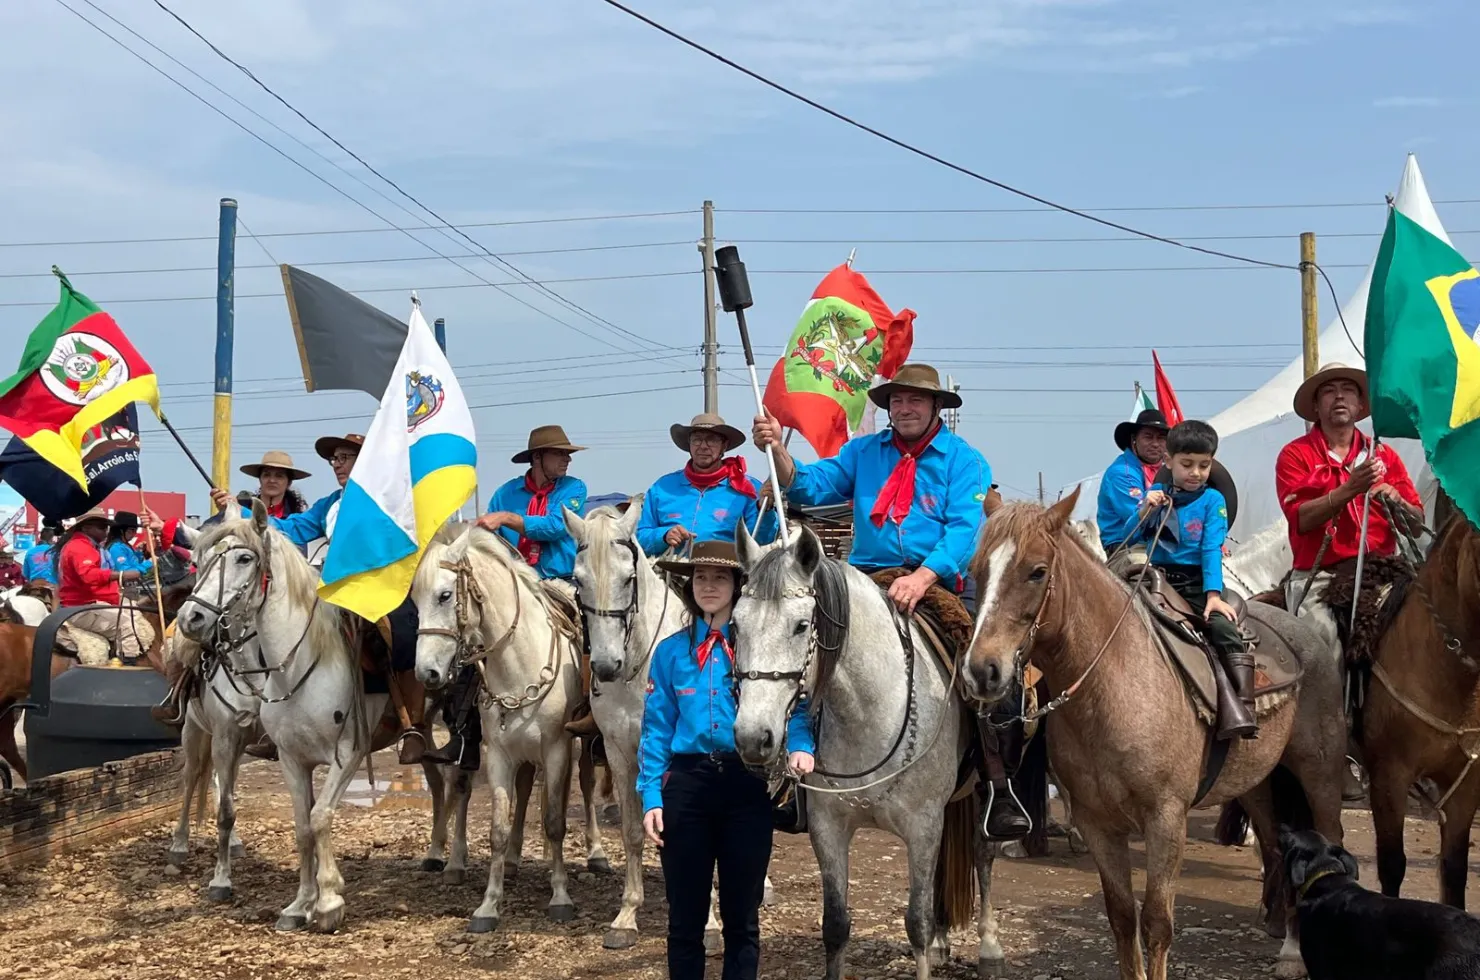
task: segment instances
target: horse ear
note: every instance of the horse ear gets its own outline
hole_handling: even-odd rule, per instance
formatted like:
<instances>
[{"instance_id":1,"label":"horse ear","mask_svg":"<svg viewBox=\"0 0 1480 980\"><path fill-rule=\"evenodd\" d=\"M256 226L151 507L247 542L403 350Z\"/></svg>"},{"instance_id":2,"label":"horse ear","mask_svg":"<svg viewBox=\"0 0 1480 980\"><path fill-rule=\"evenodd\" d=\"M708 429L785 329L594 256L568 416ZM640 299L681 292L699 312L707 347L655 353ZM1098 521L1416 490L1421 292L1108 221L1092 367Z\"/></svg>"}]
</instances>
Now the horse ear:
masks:
<instances>
[{"instance_id":1,"label":"horse ear","mask_svg":"<svg viewBox=\"0 0 1480 980\"><path fill-rule=\"evenodd\" d=\"M618 524L618 530L623 538L630 538L635 534L635 530L643 509L644 493L640 493L630 498Z\"/></svg>"},{"instance_id":2,"label":"horse ear","mask_svg":"<svg viewBox=\"0 0 1480 980\"><path fill-rule=\"evenodd\" d=\"M585 539L586 523L584 518L569 508L561 507L561 513L566 527L572 539L576 542L578 546L584 543Z\"/></svg>"},{"instance_id":3,"label":"horse ear","mask_svg":"<svg viewBox=\"0 0 1480 980\"><path fill-rule=\"evenodd\" d=\"M742 514L737 520L735 531L735 540L737 559L748 575L764 553L764 549L754 539Z\"/></svg>"},{"instance_id":4,"label":"horse ear","mask_svg":"<svg viewBox=\"0 0 1480 980\"><path fill-rule=\"evenodd\" d=\"M1047 514L1050 532L1056 533L1067 524L1077 504L1081 490L1081 486L1076 486L1073 492L1068 496L1058 501L1048 509Z\"/></svg>"},{"instance_id":5,"label":"horse ear","mask_svg":"<svg viewBox=\"0 0 1480 980\"><path fill-rule=\"evenodd\" d=\"M797 542L795 559L804 575L810 577L815 571L825 556L820 539L809 526L803 525Z\"/></svg>"},{"instance_id":6,"label":"horse ear","mask_svg":"<svg viewBox=\"0 0 1480 980\"><path fill-rule=\"evenodd\" d=\"M251 503L252 524L255 530L261 533L266 531L268 527L268 513L260 498L253 497Z\"/></svg>"},{"instance_id":7,"label":"horse ear","mask_svg":"<svg viewBox=\"0 0 1480 980\"><path fill-rule=\"evenodd\" d=\"M984 498L983 507L984 514L989 517L1001 508L1004 504L1003 498L998 490L994 487L989 489Z\"/></svg>"}]
</instances>

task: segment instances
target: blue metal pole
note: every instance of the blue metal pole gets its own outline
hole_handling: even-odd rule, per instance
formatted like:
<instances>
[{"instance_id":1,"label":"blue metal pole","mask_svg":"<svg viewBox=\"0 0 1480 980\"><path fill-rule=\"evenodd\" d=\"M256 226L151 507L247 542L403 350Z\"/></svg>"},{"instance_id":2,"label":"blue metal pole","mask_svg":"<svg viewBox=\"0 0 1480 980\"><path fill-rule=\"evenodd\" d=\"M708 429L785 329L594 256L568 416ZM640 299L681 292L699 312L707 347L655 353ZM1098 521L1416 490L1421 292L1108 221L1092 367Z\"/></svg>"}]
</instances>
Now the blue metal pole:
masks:
<instances>
[{"instance_id":1,"label":"blue metal pole","mask_svg":"<svg viewBox=\"0 0 1480 980\"><path fill-rule=\"evenodd\" d=\"M434 322L433 326L435 339L442 352L446 355L446 341L445 318L438 317Z\"/></svg>"},{"instance_id":2,"label":"blue metal pole","mask_svg":"<svg viewBox=\"0 0 1480 980\"><path fill-rule=\"evenodd\" d=\"M224 198L220 202L216 322L217 329L215 357L212 477L216 488L230 489L232 367L234 339L234 250L238 204L234 199Z\"/></svg>"}]
</instances>

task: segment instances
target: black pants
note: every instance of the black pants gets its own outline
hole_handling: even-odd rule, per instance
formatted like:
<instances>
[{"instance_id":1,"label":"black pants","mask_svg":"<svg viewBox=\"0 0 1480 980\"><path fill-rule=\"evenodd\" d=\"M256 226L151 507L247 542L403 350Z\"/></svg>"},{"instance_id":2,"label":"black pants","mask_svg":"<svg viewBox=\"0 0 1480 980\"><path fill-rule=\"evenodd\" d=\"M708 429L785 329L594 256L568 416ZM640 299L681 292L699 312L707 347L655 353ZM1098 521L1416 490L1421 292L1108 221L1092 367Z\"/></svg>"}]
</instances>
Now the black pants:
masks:
<instances>
[{"instance_id":1,"label":"black pants","mask_svg":"<svg viewBox=\"0 0 1480 980\"><path fill-rule=\"evenodd\" d=\"M724 942L723 980L754 980L759 973L759 912L772 845L773 825L770 801L763 780L745 769L738 756L680 755L674 756L663 784L664 845L660 850L669 908L668 967L670 980L704 980L705 966L704 934L716 864L718 868L718 895Z\"/></svg>"},{"instance_id":2,"label":"black pants","mask_svg":"<svg viewBox=\"0 0 1480 980\"><path fill-rule=\"evenodd\" d=\"M390 656L392 669L396 671L410 671L416 668L416 647L419 624L418 615L415 605L409 597L387 616L392 638Z\"/></svg>"},{"instance_id":3,"label":"black pants","mask_svg":"<svg viewBox=\"0 0 1480 980\"><path fill-rule=\"evenodd\" d=\"M1196 566L1169 566L1162 566L1168 583L1191 607L1194 612L1205 620L1204 634L1210 644L1218 654L1237 653L1244 651L1244 642L1235 624L1220 614L1205 618L1206 592L1203 586L1201 569Z\"/></svg>"}]
</instances>

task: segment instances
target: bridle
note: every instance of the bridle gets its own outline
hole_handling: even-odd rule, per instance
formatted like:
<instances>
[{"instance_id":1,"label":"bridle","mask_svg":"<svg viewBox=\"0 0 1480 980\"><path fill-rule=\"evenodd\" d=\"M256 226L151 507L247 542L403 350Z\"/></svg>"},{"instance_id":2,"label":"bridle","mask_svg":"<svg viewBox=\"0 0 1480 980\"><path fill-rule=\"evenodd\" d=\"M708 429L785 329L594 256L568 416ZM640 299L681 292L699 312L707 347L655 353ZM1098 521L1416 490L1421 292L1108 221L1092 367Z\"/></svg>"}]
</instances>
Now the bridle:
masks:
<instances>
[{"instance_id":1,"label":"bridle","mask_svg":"<svg viewBox=\"0 0 1480 980\"><path fill-rule=\"evenodd\" d=\"M624 652L630 649L640 607L639 567L642 557L637 544L629 538L620 538L612 542L623 547L630 553L633 564L629 599L625 606L618 608L601 608L589 605L580 598L578 589L578 604L583 614L591 617L615 619L619 621L623 634L622 648ZM659 633L656 629L642 657L634 660L624 679L624 683L636 678L651 656L660 638ZM663 588L663 605L659 618L660 624L664 618L673 589ZM577 547L577 554L587 551L590 546L582 544Z\"/></svg>"}]
</instances>

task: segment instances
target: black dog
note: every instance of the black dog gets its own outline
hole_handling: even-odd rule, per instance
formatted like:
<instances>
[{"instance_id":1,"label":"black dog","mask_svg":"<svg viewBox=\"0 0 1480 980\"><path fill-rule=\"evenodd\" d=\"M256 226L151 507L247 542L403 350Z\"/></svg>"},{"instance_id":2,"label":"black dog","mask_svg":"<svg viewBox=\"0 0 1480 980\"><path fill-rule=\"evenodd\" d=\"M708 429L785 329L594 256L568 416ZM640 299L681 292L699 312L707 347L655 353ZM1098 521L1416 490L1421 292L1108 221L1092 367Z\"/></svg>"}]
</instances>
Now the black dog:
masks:
<instances>
[{"instance_id":1,"label":"black dog","mask_svg":"<svg viewBox=\"0 0 1480 980\"><path fill-rule=\"evenodd\" d=\"M1480 980L1480 923L1462 910L1429 902L1387 897L1358 885L1358 866L1351 854L1312 831L1293 831L1283 826L1279 834L1290 885L1296 892L1301 953L1311 980Z\"/></svg>"}]
</instances>

